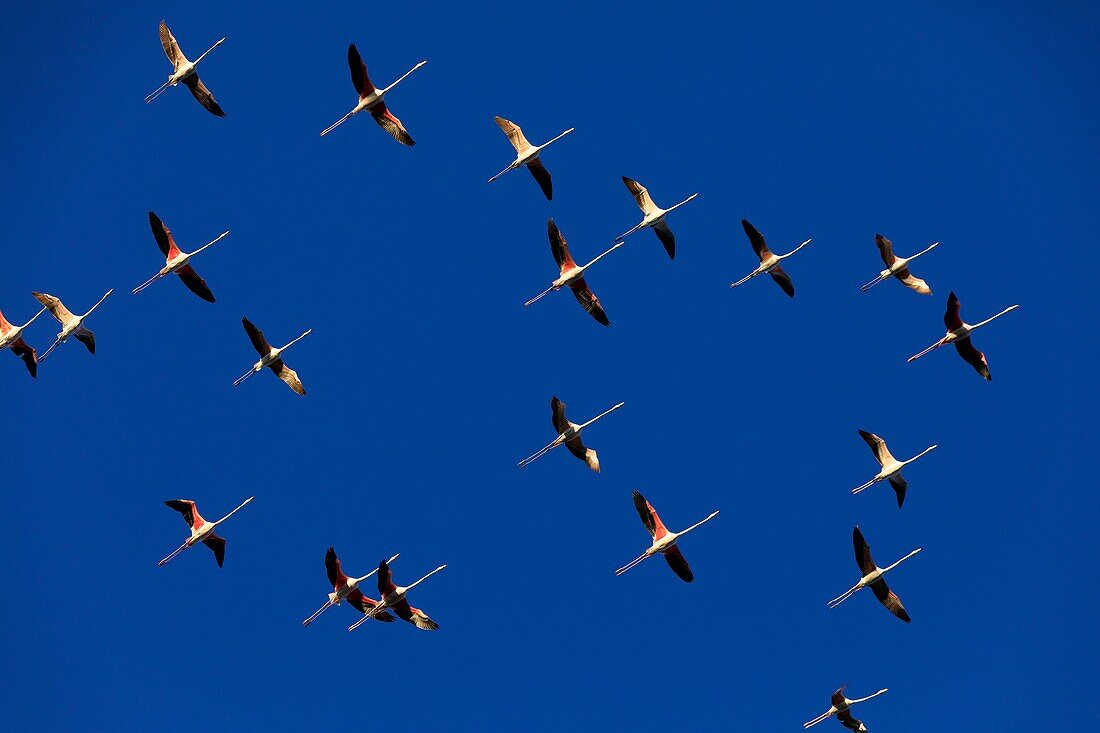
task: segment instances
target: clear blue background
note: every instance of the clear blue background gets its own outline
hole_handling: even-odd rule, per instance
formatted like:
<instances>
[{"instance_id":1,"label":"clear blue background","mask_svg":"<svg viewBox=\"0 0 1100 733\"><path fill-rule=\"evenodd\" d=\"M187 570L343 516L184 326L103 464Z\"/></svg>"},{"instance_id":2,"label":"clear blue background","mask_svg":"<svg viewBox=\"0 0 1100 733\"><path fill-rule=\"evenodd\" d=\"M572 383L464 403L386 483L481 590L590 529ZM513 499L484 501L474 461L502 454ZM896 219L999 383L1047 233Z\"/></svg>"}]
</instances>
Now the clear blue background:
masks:
<instances>
[{"instance_id":1,"label":"clear blue background","mask_svg":"<svg viewBox=\"0 0 1100 733\"><path fill-rule=\"evenodd\" d=\"M37 310L30 290L48 290L82 311L110 286L117 292L92 318L100 353L69 342L43 364L36 382L10 354L0 357L4 527L0 537L0 698L7 730L375 730L798 730L844 681L853 695L892 689L857 712L876 731L1085 729L1096 725L1096 490L1094 484L1095 245L1098 191L1096 5L1007 3L706 5L513 3L263 4L7 4L0 13L0 77L3 81L0 309L19 323ZM680 246L674 263L646 230L589 275L614 325L601 329L564 292L522 308L555 274L545 236L545 218L555 217L580 260L594 255L641 217L618 177L639 178L661 204L702 192L671 221ZM442 625L433 635L403 624L344 630L357 616L344 606L301 628L327 592L322 556L331 543L354 574L396 551L399 583L448 562L412 599ZM379 85L429 59L389 100L420 145L401 148L363 115L322 140L317 133L356 103L344 55L354 40ZM656 559L617 579L611 573L648 544L629 497L638 487L676 529L720 507L722 514L683 543L698 580L683 585ZM233 234L195 262L219 300L210 306L168 280L135 297L128 292L163 264L145 220L148 208L161 215L187 250L230 228ZM995 379L987 385L949 349L907 366L905 358L941 336L944 298L955 289L971 322L1018 302L1023 308L978 334ZM859 522L881 564L923 546L890 580L915 620L900 624L865 591L832 612L824 604L857 580L849 534ZM628 406L585 434L604 464L598 476L560 450L522 471L514 463L552 438L548 400L560 395L578 422L622 399ZM227 35L200 70L229 117L211 117L180 87L145 106L141 102L170 72L155 31L163 17L191 57ZM228 523L224 569L201 547L158 569L187 530L161 500L188 496L213 519L254 493L257 499ZM310 393L299 399L267 372L235 390L229 384L256 358L239 323L248 314L276 344L315 328L288 356ZM577 127L545 156L557 194L548 204L525 171L485 184L513 156L492 115L515 119L535 142ZM888 488L848 493L878 469L856 428L875 430L904 458L935 442L941 448L907 471L911 493L901 512ZM737 220L753 220L779 252L814 238L787 266L798 291L791 302L766 278L729 290L756 263ZM907 254L943 242L914 268L936 291L926 299L891 281L862 296L857 287L879 271L876 230ZM44 316L27 334L43 350L57 328Z\"/></svg>"}]
</instances>

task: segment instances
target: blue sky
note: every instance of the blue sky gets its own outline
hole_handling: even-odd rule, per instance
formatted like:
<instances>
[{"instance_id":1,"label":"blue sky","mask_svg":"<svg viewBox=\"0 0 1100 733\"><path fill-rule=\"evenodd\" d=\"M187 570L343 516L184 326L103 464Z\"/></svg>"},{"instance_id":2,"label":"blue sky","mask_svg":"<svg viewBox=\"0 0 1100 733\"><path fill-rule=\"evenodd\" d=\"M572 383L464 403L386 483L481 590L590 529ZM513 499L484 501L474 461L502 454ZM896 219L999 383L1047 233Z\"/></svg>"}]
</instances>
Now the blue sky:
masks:
<instances>
[{"instance_id":1,"label":"blue sky","mask_svg":"<svg viewBox=\"0 0 1100 733\"><path fill-rule=\"evenodd\" d=\"M81 311L111 286L117 290L91 321L99 354L70 341L42 365L36 382L10 354L2 357L5 531L0 534L0 698L11 730L317 729L353 724L414 730L799 729L844 681L855 696L891 688L857 713L874 731L1083 729L1094 722L1097 493L1087 481L1097 398L1091 384L1097 300L1085 267L1098 229L1096 7L855 3L826 12L819 3L681 8L642 3L568 4L240 5L200 2L82 7L48 1L0 10L0 60L9 107L3 118L0 310L19 323L37 310L30 291L47 290ZM305 630L298 623L325 599L324 551L331 543L354 574L395 553L398 583L448 562L412 599L443 627L432 635L403 624L344 631L357 615L341 606ZM553 215L580 260L599 253L640 217L619 176L640 179L660 204L702 194L672 219L679 255L670 263L651 231L640 232L588 276L613 325L600 328L563 292L523 308L556 275L544 231ZM428 59L388 100L419 144L406 150L362 115L321 140L317 134L356 103L344 56L354 40L380 85ZM617 579L611 573L648 543L629 496L639 488L674 529L723 511L683 543L697 582L683 585L656 559ZM171 280L128 293L163 264L146 223L153 208L189 250L229 228L233 234L195 261L219 301L207 305ZM977 334L994 376L987 385L949 349L907 366L905 358L941 336L944 300L955 289L971 322L1018 302L1022 308ZM890 580L915 620L902 625L864 591L832 612L824 604L858 579L849 535L858 522L882 565L923 546ZM191 57L226 35L200 71L229 116L216 120L177 87L148 107L142 101L170 72L155 33L163 17ZM553 438L547 402L555 393L578 422L623 399L628 405L585 434L604 466L598 477L561 450L520 471L514 463ZM190 497L213 519L254 493L256 500L228 523L225 568L201 548L157 568L187 532L162 499ZM300 399L268 373L234 388L229 385L255 358L239 322L246 314L278 344L314 328L287 356L310 392ZM548 204L525 171L485 184L513 155L492 115L514 119L535 142L577 127L545 155L556 195ZM850 495L877 467L856 429L881 433L898 456L941 446L907 471L910 493L900 512L888 487ZM737 220L749 218L779 252L814 238L786 267L798 291L791 301L767 278L729 290L756 262ZM862 296L857 287L879 271L876 231L906 254L941 241L914 269L935 291L926 299L891 281ZM44 317L26 335L45 349L57 327Z\"/></svg>"}]
</instances>

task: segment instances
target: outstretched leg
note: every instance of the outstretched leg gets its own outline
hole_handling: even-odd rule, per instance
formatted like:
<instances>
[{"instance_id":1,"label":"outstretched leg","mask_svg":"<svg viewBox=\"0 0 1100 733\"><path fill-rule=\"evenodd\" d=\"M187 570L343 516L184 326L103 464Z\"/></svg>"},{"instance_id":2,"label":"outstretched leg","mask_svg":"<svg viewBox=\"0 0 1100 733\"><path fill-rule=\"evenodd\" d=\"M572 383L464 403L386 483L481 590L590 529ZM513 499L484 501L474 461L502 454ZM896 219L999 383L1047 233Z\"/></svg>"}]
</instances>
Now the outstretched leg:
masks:
<instances>
[{"instance_id":1,"label":"outstretched leg","mask_svg":"<svg viewBox=\"0 0 1100 733\"><path fill-rule=\"evenodd\" d=\"M189 548L189 546L186 542L175 550L169 555L163 559L158 563L158 566L162 566L166 564L173 559L182 552Z\"/></svg>"},{"instance_id":2,"label":"outstretched leg","mask_svg":"<svg viewBox=\"0 0 1100 733\"><path fill-rule=\"evenodd\" d=\"M652 555L647 552L632 561L626 565L620 568L615 571L615 576L618 577L639 564Z\"/></svg>"}]
</instances>

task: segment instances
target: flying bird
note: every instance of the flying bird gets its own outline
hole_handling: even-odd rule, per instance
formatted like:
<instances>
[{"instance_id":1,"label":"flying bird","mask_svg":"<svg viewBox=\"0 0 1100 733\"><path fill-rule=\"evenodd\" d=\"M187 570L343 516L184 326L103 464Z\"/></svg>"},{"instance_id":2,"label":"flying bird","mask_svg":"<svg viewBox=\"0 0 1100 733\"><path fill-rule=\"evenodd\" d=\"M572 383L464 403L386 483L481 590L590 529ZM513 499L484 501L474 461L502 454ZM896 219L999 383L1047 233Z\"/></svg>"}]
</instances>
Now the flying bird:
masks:
<instances>
[{"instance_id":1,"label":"flying bird","mask_svg":"<svg viewBox=\"0 0 1100 733\"><path fill-rule=\"evenodd\" d=\"M235 513L252 501L254 497L250 497L231 512L215 522L206 521L199 513L194 500L182 499L165 500L165 505L181 514L191 530L191 535L182 545L157 564L162 567L182 552L201 542L213 552L219 568L223 565L226 540L215 533L216 527L226 521Z\"/></svg>"},{"instance_id":2,"label":"flying bird","mask_svg":"<svg viewBox=\"0 0 1100 733\"><path fill-rule=\"evenodd\" d=\"M735 288L764 273L768 273L790 298L794 298L794 288L791 279L780 265L781 261L791 256L803 247L810 243L813 239L807 239L792 251L782 255L775 255L768 247L763 236L753 225L743 218L741 222L745 232L760 262L757 268L740 280L731 284L730 288Z\"/></svg>"},{"instance_id":3,"label":"flying bird","mask_svg":"<svg viewBox=\"0 0 1100 733\"><path fill-rule=\"evenodd\" d=\"M566 286L570 288L581 307L599 323L608 327L610 323L598 298L588 285L584 277L585 271L599 260L625 243L619 242L584 265L579 267L571 256L566 240L552 219L548 219L548 235L551 251L560 272L559 277L552 282L551 286L535 297L525 302L525 308L550 293Z\"/></svg>"},{"instance_id":4,"label":"flying bird","mask_svg":"<svg viewBox=\"0 0 1100 733\"><path fill-rule=\"evenodd\" d=\"M900 461L893 457L883 439L873 433L860 429L858 433L871 449L881 468L880 472L868 482L852 490L852 494L857 494L885 479L888 480L896 494L898 507L901 508L904 501L907 484L901 473L902 468L938 447L934 444L908 460Z\"/></svg>"},{"instance_id":5,"label":"flying bird","mask_svg":"<svg viewBox=\"0 0 1100 733\"><path fill-rule=\"evenodd\" d=\"M828 608L834 608L856 592L865 587L870 586L876 598L893 614L906 623L912 621L897 595L891 590L884 579L885 574L909 558L921 552L923 548L918 548L885 568L879 568L872 558L869 547L857 525L853 531L853 541L857 564L862 574L860 581L842 595L828 602Z\"/></svg>"},{"instance_id":6,"label":"flying bird","mask_svg":"<svg viewBox=\"0 0 1100 733\"><path fill-rule=\"evenodd\" d=\"M1019 308L1018 304L1010 306L993 316L976 324L967 324L960 317L960 302L952 290L948 298L944 321L947 331L946 335L931 346L909 358L906 362L911 362L948 343L953 343L960 357L974 368L985 380L990 381L991 376L985 355L974 346L971 339L972 332L1005 314Z\"/></svg>"},{"instance_id":7,"label":"flying bird","mask_svg":"<svg viewBox=\"0 0 1100 733\"><path fill-rule=\"evenodd\" d=\"M643 524L652 538L652 544L643 554L626 565L616 570L615 575L620 576L646 559L661 553L669 566L680 579L689 583L695 579L687 562L677 546L677 541L691 531L718 515L720 510L716 510L702 520L679 532L669 532L653 507L638 490L633 491L633 502Z\"/></svg>"},{"instance_id":8,"label":"flying bird","mask_svg":"<svg viewBox=\"0 0 1100 733\"><path fill-rule=\"evenodd\" d=\"M333 547L329 547L325 555L325 565L328 579L334 590L329 594L326 603L302 623L307 627L325 611L344 600L361 613L365 613L377 606L378 601L365 596L359 586L365 580L376 574L377 569L357 578L347 576L342 570L341 563ZM395 619L389 613L383 612L373 616L376 620L389 623ZM386 562L391 563L400 555L395 554Z\"/></svg>"},{"instance_id":9,"label":"flying bird","mask_svg":"<svg viewBox=\"0 0 1100 733\"><path fill-rule=\"evenodd\" d=\"M37 354L35 349L27 344L22 335L23 330L37 319L47 309L44 307L28 321L19 327L8 321L0 311L0 350L10 348L12 352L23 361L32 378L36 378L37 370Z\"/></svg>"},{"instance_id":10,"label":"flying bird","mask_svg":"<svg viewBox=\"0 0 1100 733\"><path fill-rule=\"evenodd\" d=\"M155 275L133 290L132 294L138 294L155 282L168 274L175 273L188 289L206 302L215 302L215 297L203 279L199 276L190 263L190 259L230 234L229 231L224 232L215 239L191 253L180 250L175 241L170 230L154 212L148 211L149 223L155 240L166 260L166 265Z\"/></svg>"},{"instance_id":11,"label":"flying bird","mask_svg":"<svg viewBox=\"0 0 1100 733\"><path fill-rule=\"evenodd\" d=\"M54 342L38 360L43 362L55 348L72 336L83 343L91 354L95 354L96 349L94 333L82 324L104 300L114 292L112 288L83 315L78 316L71 313L57 297L46 293L35 292L31 293L51 314L62 326L62 330L58 334Z\"/></svg>"},{"instance_id":12,"label":"flying bird","mask_svg":"<svg viewBox=\"0 0 1100 733\"><path fill-rule=\"evenodd\" d=\"M186 86L198 102L208 111L218 117L225 117L225 113L209 90L203 83L197 74L197 66L207 54L226 41L225 37L219 40L193 62L189 61L180 48L175 38L162 19L159 28L159 33L161 44L168 59L173 65L173 71L163 85L145 98L145 103L150 103L168 89L182 83Z\"/></svg>"},{"instance_id":13,"label":"flying bird","mask_svg":"<svg viewBox=\"0 0 1100 733\"><path fill-rule=\"evenodd\" d=\"M844 696L843 691L848 684L844 684L832 696L830 709L813 720L804 723L804 729L809 728L835 715L840 723L847 729L866 733L867 729L862 722L851 715L850 709L852 705L864 702L887 692L888 688L882 689L866 697L855 699L849 699Z\"/></svg>"},{"instance_id":14,"label":"flying bird","mask_svg":"<svg viewBox=\"0 0 1100 733\"><path fill-rule=\"evenodd\" d=\"M233 386L238 386L252 376L266 367L271 369L279 378L298 394L304 396L306 392L296 372L285 364L281 357L282 353L295 343L311 333L313 329L309 329L293 340L280 348L273 348L266 339L262 331L255 326L245 317L242 321L243 326L252 344L261 357L250 370L233 382Z\"/></svg>"},{"instance_id":15,"label":"flying bird","mask_svg":"<svg viewBox=\"0 0 1100 733\"><path fill-rule=\"evenodd\" d=\"M415 142L399 119L390 112L384 100L386 94L412 73L428 62L421 61L389 86L379 90L370 81L365 65L354 43L348 47L348 59L353 85L359 96L359 101L353 109L319 134L324 136L353 116L365 110L369 111L374 121L396 140L407 146L414 146Z\"/></svg>"},{"instance_id":16,"label":"flying bird","mask_svg":"<svg viewBox=\"0 0 1100 733\"><path fill-rule=\"evenodd\" d=\"M694 193L686 199L666 209L662 209L655 204L644 186L632 179L622 176L622 181L643 213L643 218L641 222L618 238L622 240L639 230L646 227L651 227L664 247L671 260L675 258L675 238L665 219L669 213L696 198L700 194Z\"/></svg>"},{"instance_id":17,"label":"flying bird","mask_svg":"<svg viewBox=\"0 0 1100 733\"><path fill-rule=\"evenodd\" d=\"M580 436L582 430L607 415L625 405L625 402L621 402L583 424L578 425L569 421L565 415L566 405L554 395L551 400L552 422L555 430L559 433L555 440L532 455L519 462L519 467L525 467L555 447L564 444L573 455L587 464L590 469L598 473L600 472L600 465L596 451L588 448L583 443Z\"/></svg>"},{"instance_id":18,"label":"flying bird","mask_svg":"<svg viewBox=\"0 0 1100 733\"><path fill-rule=\"evenodd\" d=\"M551 175L540 160L540 153L552 143L574 131L574 128L570 128L542 145L532 146L524 135L520 127L514 123L496 115L494 120L504 133L516 151L517 157L509 166L488 180L489 184L506 173L526 165L548 201L552 199L553 189Z\"/></svg>"},{"instance_id":19,"label":"flying bird","mask_svg":"<svg viewBox=\"0 0 1100 733\"><path fill-rule=\"evenodd\" d=\"M880 272L877 278L861 287L861 292L865 292L884 280L892 276L896 278L907 287L921 294L930 295L932 291L925 281L912 275L908 267L909 263L938 246L939 242L934 243L924 250L908 258L899 258L894 255L891 241L880 234L875 234L875 241L886 269Z\"/></svg>"},{"instance_id":20,"label":"flying bird","mask_svg":"<svg viewBox=\"0 0 1100 733\"><path fill-rule=\"evenodd\" d=\"M408 592L432 575L446 568L445 564L438 567L407 587L395 586L390 568L384 559L380 564L377 573L378 588L382 599L375 607L366 611L363 617L349 627L347 631L353 631L361 624L387 610L391 610L399 618L413 624L423 630L433 631L438 629L439 625L419 609L411 606L406 597Z\"/></svg>"}]
</instances>

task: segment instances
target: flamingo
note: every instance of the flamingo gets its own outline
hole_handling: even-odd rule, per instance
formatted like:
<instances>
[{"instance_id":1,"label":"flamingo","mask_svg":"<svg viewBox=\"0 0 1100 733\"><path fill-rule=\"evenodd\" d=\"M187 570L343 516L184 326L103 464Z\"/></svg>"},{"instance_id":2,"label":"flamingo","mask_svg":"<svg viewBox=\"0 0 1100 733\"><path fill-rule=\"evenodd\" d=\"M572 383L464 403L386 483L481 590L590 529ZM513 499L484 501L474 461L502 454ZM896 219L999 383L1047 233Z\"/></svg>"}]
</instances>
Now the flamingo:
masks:
<instances>
[{"instance_id":1,"label":"flamingo","mask_svg":"<svg viewBox=\"0 0 1100 733\"><path fill-rule=\"evenodd\" d=\"M580 425L570 422L565 415L566 405L554 395L551 400L552 418L553 426L559 433L555 440L535 453L519 462L519 467L524 467L559 445L565 444L568 449L573 455L586 463L590 469L598 473L600 472L600 465L596 451L585 447L580 436L582 430L607 415L625 405L625 402L620 402L592 419Z\"/></svg>"},{"instance_id":2,"label":"flamingo","mask_svg":"<svg viewBox=\"0 0 1100 733\"><path fill-rule=\"evenodd\" d=\"M400 120L389 111L384 101L384 96L408 76L428 62L421 61L389 86L380 90L375 88L369 78L366 67L353 42L348 49L348 62L354 87L359 95L359 103L350 111L319 134L324 136L353 116L364 110L369 111L375 122L396 140L407 146L414 146L415 142L405 128Z\"/></svg>"},{"instance_id":3,"label":"flamingo","mask_svg":"<svg viewBox=\"0 0 1100 733\"><path fill-rule=\"evenodd\" d=\"M512 122L496 115L494 120L508 138L517 153L516 159L506 168L487 181L491 183L506 173L519 167L526 166L540 187L547 200L552 200L553 189L551 175L540 160L540 153L552 143L573 132L575 128L570 128L542 145L534 146L529 143L519 126Z\"/></svg>"},{"instance_id":4,"label":"flamingo","mask_svg":"<svg viewBox=\"0 0 1100 733\"><path fill-rule=\"evenodd\" d=\"M285 365L281 357L282 353L295 343L311 333L313 329L308 329L298 337L280 348L272 348L261 331L245 317L241 321L254 347L261 357L250 370L233 382L233 386L238 386L253 375L259 372L265 367L269 368L285 383L299 395L304 396L306 392L296 372L292 369Z\"/></svg>"},{"instance_id":5,"label":"flamingo","mask_svg":"<svg viewBox=\"0 0 1100 733\"><path fill-rule=\"evenodd\" d=\"M853 540L856 560L862 574L860 581L842 595L828 602L828 608L834 608L856 592L869 585L877 599L893 614L906 623L911 621L910 617L898 597L889 587L884 579L885 574L906 560L921 552L923 548L917 548L891 565L880 569L872 558L869 547L857 525L853 531Z\"/></svg>"},{"instance_id":6,"label":"flamingo","mask_svg":"<svg viewBox=\"0 0 1100 733\"><path fill-rule=\"evenodd\" d=\"M27 344L22 335L22 331L47 310L45 306L28 321L19 327L8 321L0 311L0 350L10 348L12 352L23 361L32 378L36 378L37 370L37 354L35 349Z\"/></svg>"},{"instance_id":7,"label":"flamingo","mask_svg":"<svg viewBox=\"0 0 1100 733\"><path fill-rule=\"evenodd\" d=\"M55 348L72 336L83 343L91 354L95 354L95 334L83 325L84 320L109 296L113 293L113 289L109 289L84 315L77 316L70 312L58 298L47 293L33 292L32 294L51 314L62 325L62 329L58 334L54 342L38 360L43 362Z\"/></svg>"},{"instance_id":8,"label":"flamingo","mask_svg":"<svg viewBox=\"0 0 1100 733\"><path fill-rule=\"evenodd\" d=\"M688 564L677 546L677 541L691 531L718 515L720 510L716 510L702 520L679 532L669 532L653 507L636 489L633 493L633 502L643 524L652 538L652 544L643 554L626 565L616 570L615 575L620 576L649 557L658 554L664 555L667 564L680 579L689 583L695 579Z\"/></svg>"},{"instance_id":9,"label":"flamingo","mask_svg":"<svg viewBox=\"0 0 1100 733\"><path fill-rule=\"evenodd\" d=\"M875 234L875 241L883 261L887 269L881 271L878 277L860 288L861 292L865 292L884 280L892 276L897 278L904 285L920 294L931 295L932 291L925 281L912 275L908 267L909 263L938 246L940 242L935 242L924 250L908 258L899 258L894 255L891 241L880 234Z\"/></svg>"},{"instance_id":10,"label":"flamingo","mask_svg":"<svg viewBox=\"0 0 1100 733\"><path fill-rule=\"evenodd\" d=\"M197 66L206 55L225 42L226 38L221 39L208 49L193 62L188 61L163 19L158 27L161 44L168 59L173 65L174 69L164 84L145 98L145 103L150 103L168 89L182 82L189 90L198 102L208 111L218 117L225 117L225 113L196 73Z\"/></svg>"},{"instance_id":11,"label":"flamingo","mask_svg":"<svg viewBox=\"0 0 1100 733\"><path fill-rule=\"evenodd\" d=\"M548 237L553 257L559 268L560 274L547 289L524 304L525 308L551 292L568 285L581 307L599 323L608 327L610 323L598 298L590 288L584 277L585 271L603 257L624 245L621 241L582 266L577 266L570 253L566 240L552 219L548 219Z\"/></svg>"},{"instance_id":12,"label":"flamingo","mask_svg":"<svg viewBox=\"0 0 1100 733\"><path fill-rule=\"evenodd\" d=\"M376 606L378 602L364 595L358 585L375 574L377 569L373 570L365 575L357 578L347 576L342 570L340 561L333 547L329 547L325 556L325 565L329 581L333 588L334 592L328 594L328 601L308 618L302 622L304 626L308 626L325 611L345 600L361 613L365 613ZM388 613L383 612L374 616L377 621L389 623L395 619ZM386 562L391 563L400 555L395 554Z\"/></svg>"},{"instance_id":13,"label":"flamingo","mask_svg":"<svg viewBox=\"0 0 1100 733\"><path fill-rule=\"evenodd\" d=\"M675 258L675 238L665 219L668 214L696 198L700 194L696 193L667 209L662 209L655 204L644 186L632 179L622 176L622 181L635 200L643 215L642 221L617 239L623 240L638 230L647 227L651 227L664 247L671 260Z\"/></svg>"},{"instance_id":14,"label":"flamingo","mask_svg":"<svg viewBox=\"0 0 1100 733\"><path fill-rule=\"evenodd\" d=\"M215 239L190 254L179 249L169 229L154 212L149 211L149 220L154 238L166 260L166 265L155 275L133 290L132 294L138 294L155 282L168 274L175 273L187 288L206 302L215 302L215 298L208 286L189 263L192 258L230 234L229 231L224 232Z\"/></svg>"},{"instance_id":15,"label":"flamingo","mask_svg":"<svg viewBox=\"0 0 1100 733\"><path fill-rule=\"evenodd\" d=\"M976 324L967 324L961 319L960 312L961 304L953 290L948 298L944 321L947 331L945 336L929 347L909 358L907 364L948 343L953 343L960 357L969 364L987 381L992 381L985 355L974 346L970 337L973 331L1018 308L1019 304L1014 304L991 317Z\"/></svg>"},{"instance_id":16,"label":"flamingo","mask_svg":"<svg viewBox=\"0 0 1100 733\"><path fill-rule=\"evenodd\" d=\"M791 279L780 265L781 261L791 256L813 240L807 239L792 251L782 255L776 255L770 251L761 233L750 223L743 218L741 222L745 232L755 252L760 260L760 264L751 273L740 280L731 284L730 288L735 288L764 273L768 273L790 298L794 298L794 288Z\"/></svg>"},{"instance_id":17,"label":"flamingo","mask_svg":"<svg viewBox=\"0 0 1100 733\"><path fill-rule=\"evenodd\" d=\"M365 612L363 617L349 627L348 631L354 631L359 625L391 608L396 616L422 629L431 631L438 630L439 625L419 609L411 606L406 597L408 592L432 575L446 568L446 564L440 566L407 587L396 586L388 562L384 560L380 563L377 573L378 588L382 599L378 604Z\"/></svg>"},{"instance_id":18,"label":"flamingo","mask_svg":"<svg viewBox=\"0 0 1100 733\"><path fill-rule=\"evenodd\" d=\"M880 471L875 477L859 487L852 489L852 494L857 494L885 479L888 480L896 494L898 508L902 507L907 487L907 483L901 473L902 468L938 447L934 444L915 456L905 461L899 461L892 456L884 440L875 434L859 429L858 433L871 449L881 467Z\"/></svg>"},{"instance_id":19,"label":"flamingo","mask_svg":"<svg viewBox=\"0 0 1100 733\"><path fill-rule=\"evenodd\" d=\"M850 730L866 732L867 729L862 722L851 715L850 710L852 705L864 702L887 692L888 688L882 689L866 697L855 699L847 699L842 692L847 687L847 683L833 693L829 710L811 721L804 723L805 730L835 715L840 723L846 728Z\"/></svg>"},{"instance_id":20,"label":"flamingo","mask_svg":"<svg viewBox=\"0 0 1100 733\"><path fill-rule=\"evenodd\" d=\"M163 566L173 559L182 552L200 542L212 550L219 567L223 565L226 540L215 533L216 527L226 521L235 513L252 501L254 497L249 497L228 514L215 522L209 522L201 517L193 500L183 499L165 500L165 505L181 514L191 530L191 536L178 548L159 562L157 566Z\"/></svg>"}]
</instances>

